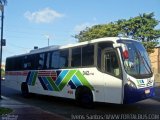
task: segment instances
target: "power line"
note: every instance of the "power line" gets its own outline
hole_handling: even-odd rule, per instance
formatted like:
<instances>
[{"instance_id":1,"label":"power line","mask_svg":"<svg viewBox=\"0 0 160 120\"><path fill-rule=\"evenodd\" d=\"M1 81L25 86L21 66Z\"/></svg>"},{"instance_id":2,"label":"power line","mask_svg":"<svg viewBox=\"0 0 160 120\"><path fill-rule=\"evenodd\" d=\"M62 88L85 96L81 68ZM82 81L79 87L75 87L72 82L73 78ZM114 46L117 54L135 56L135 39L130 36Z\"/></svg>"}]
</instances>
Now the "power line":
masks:
<instances>
[{"instance_id":1,"label":"power line","mask_svg":"<svg viewBox=\"0 0 160 120\"><path fill-rule=\"evenodd\" d=\"M11 47L14 47L24 49L31 49L33 48L22 47L24 46L16 45L14 44L9 42L9 43L6 44L13 46Z\"/></svg>"}]
</instances>

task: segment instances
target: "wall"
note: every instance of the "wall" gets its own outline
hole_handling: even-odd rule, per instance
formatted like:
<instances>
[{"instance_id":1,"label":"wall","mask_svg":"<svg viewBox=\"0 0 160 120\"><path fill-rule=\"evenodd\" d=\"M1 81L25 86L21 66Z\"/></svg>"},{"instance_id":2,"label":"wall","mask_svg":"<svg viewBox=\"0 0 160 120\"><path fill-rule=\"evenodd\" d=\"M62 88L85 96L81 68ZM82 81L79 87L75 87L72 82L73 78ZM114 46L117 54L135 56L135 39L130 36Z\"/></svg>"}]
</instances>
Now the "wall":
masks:
<instances>
[{"instance_id":1,"label":"wall","mask_svg":"<svg viewBox=\"0 0 160 120\"><path fill-rule=\"evenodd\" d=\"M160 82L160 47L159 47L155 48L155 50L153 54L152 52L149 56L151 61L152 69L154 73L156 82Z\"/></svg>"}]
</instances>

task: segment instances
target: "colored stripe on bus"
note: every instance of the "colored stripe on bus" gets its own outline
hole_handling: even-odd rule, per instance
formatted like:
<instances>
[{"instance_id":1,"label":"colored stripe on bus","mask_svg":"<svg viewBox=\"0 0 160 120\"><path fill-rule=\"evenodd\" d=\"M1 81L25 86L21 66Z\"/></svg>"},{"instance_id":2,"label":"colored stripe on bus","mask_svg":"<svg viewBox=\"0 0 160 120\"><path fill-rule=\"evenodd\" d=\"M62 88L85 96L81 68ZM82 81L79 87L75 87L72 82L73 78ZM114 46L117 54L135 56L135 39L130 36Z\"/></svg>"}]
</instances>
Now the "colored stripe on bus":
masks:
<instances>
[{"instance_id":1,"label":"colored stripe on bus","mask_svg":"<svg viewBox=\"0 0 160 120\"><path fill-rule=\"evenodd\" d=\"M32 86L36 85L35 84L38 72L34 72L34 75L32 81Z\"/></svg>"},{"instance_id":2,"label":"colored stripe on bus","mask_svg":"<svg viewBox=\"0 0 160 120\"><path fill-rule=\"evenodd\" d=\"M32 81L34 76L34 72L31 72L28 83L30 85L32 85Z\"/></svg>"},{"instance_id":3,"label":"colored stripe on bus","mask_svg":"<svg viewBox=\"0 0 160 120\"><path fill-rule=\"evenodd\" d=\"M57 76L59 76L61 72L62 71L58 70L56 72Z\"/></svg>"},{"instance_id":4,"label":"colored stripe on bus","mask_svg":"<svg viewBox=\"0 0 160 120\"><path fill-rule=\"evenodd\" d=\"M42 79L44 82L48 90L53 91L53 89L51 85L48 81L46 77L42 77Z\"/></svg>"},{"instance_id":5,"label":"colored stripe on bus","mask_svg":"<svg viewBox=\"0 0 160 120\"><path fill-rule=\"evenodd\" d=\"M31 79L33 75L33 72L31 72L28 79L28 85L31 85L32 79Z\"/></svg>"},{"instance_id":6,"label":"colored stripe on bus","mask_svg":"<svg viewBox=\"0 0 160 120\"><path fill-rule=\"evenodd\" d=\"M70 70L66 76L65 76L63 80L58 87L59 87L60 90L62 90L66 84L70 81L73 75L75 74L76 70Z\"/></svg>"},{"instance_id":7,"label":"colored stripe on bus","mask_svg":"<svg viewBox=\"0 0 160 120\"><path fill-rule=\"evenodd\" d=\"M71 79L68 84L70 85L71 89L76 89L76 86L72 81Z\"/></svg>"},{"instance_id":8,"label":"colored stripe on bus","mask_svg":"<svg viewBox=\"0 0 160 120\"><path fill-rule=\"evenodd\" d=\"M65 77L68 72L68 70L63 70L59 75L56 81L55 82L55 83L58 87L61 82Z\"/></svg>"},{"instance_id":9,"label":"colored stripe on bus","mask_svg":"<svg viewBox=\"0 0 160 120\"><path fill-rule=\"evenodd\" d=\"M94 90L93 86L92 86L82 74L79 70L63 70L61 71L48 71L46 72L47 74L42 74L42 73L46 73L44 71L39 72L35 71L29 72L28 73L26 80L27 84L30 85L34 86L36 82L37 76L44 90L57 91L61 91L67 84L70 85L71 89L75 89L79 86L83 86L84 85L88 87L92 90ZM49 77L48 74L49 73L51 73ZM59 73L59 77L58 75ZM46 75L47 75L46 77L45 75Z\"/></svg>"},{"instance_id":10,"label":"colored stripe on bus","mask_svg":"<svg viewBox=\"0 0 160 120\"><path fill-rule=\"evenodd\" d=\"M38 77L39 80L44 90L48 90L44 82L41 77Z\"/></svg>"},{"instance_id":11,"label":"colored stripe on bus","mask_svg":"<svg viewBox=\"0 0 160 120\"><path fill-rule=\"evenodd\" d=\"M29 79L31 72L28 72L28 74L26 80L27 85L29 81Z\"/></svg>"},{"instance_id":12,"label":"colored stripe on bus","mask_svg":"<svg viewBox=\"0 0 160 120\"><path fill-rule=\"evenodd\" d=\"M54 89L55 91L59 91L59 89L56 85L51 77L47 77L48 80Z\"/></svg>"},{"instance_id":13,"label":"colored stripe on bus","mask_svg":"<svg viewBox=\"0 0 160 120\"><path fill-rule=\"evenodd\" d=\"M72 78L72 81L76 86L77 87L81 85L82 85L82 84L78 78L74 75Z\"/></svg>"},{"instance_id":14,"label":"colored stripe on bus","mask_svg":"<svg viewBox=\"0 0 160 120\"><path fill-rule=\"evenodd\" d=\"M80 80L82 84L88 87L92 90L94 90L93 86L91 85L90 84L87 80L81 73L80 71L77 71L75 74L79 80Z\"/></svg>"}]
</instances>

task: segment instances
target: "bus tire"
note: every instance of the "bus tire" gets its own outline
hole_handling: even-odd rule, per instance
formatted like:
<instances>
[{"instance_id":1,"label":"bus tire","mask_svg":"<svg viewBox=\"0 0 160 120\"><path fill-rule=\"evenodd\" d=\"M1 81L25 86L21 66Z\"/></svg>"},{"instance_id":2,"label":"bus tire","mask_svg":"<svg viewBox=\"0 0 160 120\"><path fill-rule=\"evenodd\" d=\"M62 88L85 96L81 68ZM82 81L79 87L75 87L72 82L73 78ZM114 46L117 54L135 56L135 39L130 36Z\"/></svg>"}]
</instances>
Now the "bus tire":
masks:
<instances>
[{"instance_id":1,"label":"bus tire","mask_svg":"<svg viewBox=\"0 0 160 120\"><path fill-rule=\"evenodd\" d=\"M93 108L93 95L90 89L87 87L81 86L83 87L78 87L76 91L76 95L75 93L76 97L76 101L79 106L86 108Z\"/></svg>"},{"instance_id":2,"label":"bus tire","mask_svg":"<svg viewBox=\"0 0 160 120\"><path fill-rule=\"evenodd\" d=\"M22 82L21 87L21 92L23 97L25 98L29 98L30 96L28 86L26 82Z\"/></svg>"}]
</instances>

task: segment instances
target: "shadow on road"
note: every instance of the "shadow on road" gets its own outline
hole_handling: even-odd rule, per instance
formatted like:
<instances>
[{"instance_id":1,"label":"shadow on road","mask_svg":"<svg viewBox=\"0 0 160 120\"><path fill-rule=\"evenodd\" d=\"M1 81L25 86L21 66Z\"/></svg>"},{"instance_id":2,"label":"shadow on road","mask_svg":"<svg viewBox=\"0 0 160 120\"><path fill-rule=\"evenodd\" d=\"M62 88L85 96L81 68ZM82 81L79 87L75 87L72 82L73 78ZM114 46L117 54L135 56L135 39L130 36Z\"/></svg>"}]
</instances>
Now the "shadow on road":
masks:
<instances>
[{"instance_id":1,"label":"shadow on road","mask_svg":"<svg viewBox=\"0 0 160 120\"><path fill-rule=\"evenodd\" d=\"M58 114L66 117L70 118L72 114L113 114L123 114L130 113L128 114L135 113L151 113L149 114L155 113L159 114L160 112L159 106L160 98L160 92L159 94L160 89L158 86L155 90L156 92L156 96L154 98L145 100L132 104L120 105L122 104L115 104L99 103L95 103L93 109L88 109L77 106L76 102L74 100L61 98L57 97L46 96L42 95L32 94L31 98L29 98L27 99L22 97L20 92L12 89L10 88L2 87L2 94L5 96L20 102L42 108L44 110Z\"/></svg>"},{"instance_id":2,"label":"shadow on road","mask_svg":"<svg viewBox=\"0 0 160 120\"><path fill-rule=\"evenodd\" d=\"M160 86L156 86L158 87L155 87L155 97L151 98L152 99L158 102L160 102Z\"/></svg>"}]
</instances>

